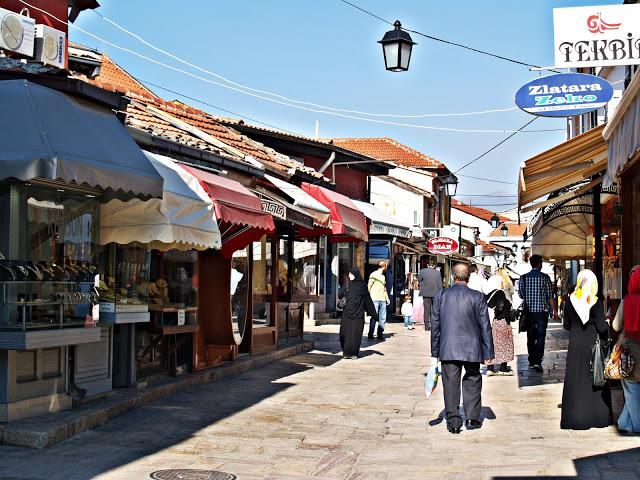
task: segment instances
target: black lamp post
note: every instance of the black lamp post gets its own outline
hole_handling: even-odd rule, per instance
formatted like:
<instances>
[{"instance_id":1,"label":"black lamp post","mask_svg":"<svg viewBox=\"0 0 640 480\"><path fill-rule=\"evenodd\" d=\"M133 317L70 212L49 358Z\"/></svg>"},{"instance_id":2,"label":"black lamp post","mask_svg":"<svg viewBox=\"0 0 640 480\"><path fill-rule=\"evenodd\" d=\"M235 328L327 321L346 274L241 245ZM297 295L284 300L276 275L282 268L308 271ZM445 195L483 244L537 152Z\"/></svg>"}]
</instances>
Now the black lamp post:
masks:
<instances>
[{"instance_id":1,"label":"black lamp post","mask_svg":"<svg viewBox=\"0 0 640 480\"><path fill-rule=\"evenodd\" d=\"M515 252L517 252L518 248L517 242L516 244L515 242L512 246L512 250Z\"/></svg>"},{"instance_id":2,"label":"black lamp post","mask_svg":"<svg viewBox=\"0 0 640 480\"><path fill-rule=\"evenodd\" d=\"M401 29L401 24L397 19L394 24L394 30L388 31L378 43L382 44L385 62L385 66L387 70L395 72L400 72L408 70L413 45L415 45L409 34Z\"/></svg>"},{"instance_id":3,"label":"black lamp post","mask_svg":"<svg viewBox=\"0 0 640 480\"><path fill-rule=\"evenodd\" d=\"M503 225L500 230L501 230L501 234L504 238L505 237L509 234L508 233L509 230L506 224L503 224Z\"/></svg>"},{"instance_id":4,"label":"black lamp post","mask_svg":"<svg viewBox=\"0 0 640 480\"><path fill-rule=\"evenodd\" d=\"M500 221L500 218L496 215L495 214L490 218L491 225L493 229L497 229L499 225Z\"/></svg>"}]
</instances>

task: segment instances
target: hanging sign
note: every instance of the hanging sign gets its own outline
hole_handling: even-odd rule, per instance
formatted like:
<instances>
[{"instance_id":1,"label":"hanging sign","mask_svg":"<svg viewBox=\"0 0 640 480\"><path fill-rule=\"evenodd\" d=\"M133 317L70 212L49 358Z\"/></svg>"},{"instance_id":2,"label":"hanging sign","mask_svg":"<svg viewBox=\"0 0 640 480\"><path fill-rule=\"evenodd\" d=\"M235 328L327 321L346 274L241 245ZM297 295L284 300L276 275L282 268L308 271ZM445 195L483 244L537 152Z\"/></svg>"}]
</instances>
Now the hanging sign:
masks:
<instances>
[{"instance_id":1,"label":"hanging sign","mask_svg":"<svg viewBox=\"0 0 640 480\"><path fill-rule=\"evenodd\" d=\"M459 245L457 240L447 237L436 237L429 240L427 244L427 248L430 253L436 255L438 254L445 255L457 252L459 248Z\"/></svg>"},{"instance_id":2,"label":"hanging sign","mask_svg":"<svg viewBox=\"0 0 640 480\"><path fill-rule=\"evenodd\" d=\"M535 79L521 87L516 94L515 99L516 104L523 110L533 115L553 117L567 117L584 114L602 107L610 101L613 95L613 87L606 80L594 75L568 73L547 76Z\"/></svg>"},{"instance_id":3,"label":"hanging sign","mask_svg":"<svg viewBox=\"0 0 640 480\"><path fill-rule=\"evenodd\" d=\"M553 9L554 31L555 66L559 68L574 68L640 64L640 36L638 30L640 23L640 4L627 4L623 5L610 5Z\"/></svg>"}]
</instances>

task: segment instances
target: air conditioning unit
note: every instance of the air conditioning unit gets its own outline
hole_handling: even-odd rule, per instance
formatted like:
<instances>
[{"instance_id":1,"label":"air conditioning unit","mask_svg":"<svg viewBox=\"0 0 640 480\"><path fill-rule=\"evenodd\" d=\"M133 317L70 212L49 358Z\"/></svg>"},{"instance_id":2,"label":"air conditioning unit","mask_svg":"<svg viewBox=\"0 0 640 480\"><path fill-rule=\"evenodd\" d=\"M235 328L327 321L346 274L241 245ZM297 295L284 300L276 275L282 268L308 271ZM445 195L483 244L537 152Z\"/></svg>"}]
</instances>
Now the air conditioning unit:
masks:
<instances>
[{"instance_id":1,"label":"air conditioning unit","mask_svg":"<svg viewBox=\"0 0 640 480\"><path fill-rule=\"evenodd\" d=\"M35 28L35 61L62 69L65 68L66 54L66 33L47 26L38 24Z\"/></svg>"},{"instance_id":2,"label":"air conditioning unit","mask_svg":"<svg viewBox=\"0 0 640 480\"><path fill-rule=\"evenodd\" d=\"M29 57L33 56L34 50L35 20L29 17L1 8L0 9L0 49L6 50Z\"/></svg>"}]
</instances>

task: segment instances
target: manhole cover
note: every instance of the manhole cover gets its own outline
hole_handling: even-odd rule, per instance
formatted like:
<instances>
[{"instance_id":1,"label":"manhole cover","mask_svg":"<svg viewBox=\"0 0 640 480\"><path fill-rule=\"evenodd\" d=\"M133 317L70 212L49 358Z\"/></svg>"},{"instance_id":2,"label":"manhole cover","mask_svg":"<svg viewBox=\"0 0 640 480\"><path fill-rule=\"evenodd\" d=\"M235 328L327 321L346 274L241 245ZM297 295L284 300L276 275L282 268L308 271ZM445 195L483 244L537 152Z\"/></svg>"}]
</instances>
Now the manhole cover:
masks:
<instances>
[{"instance_id":1,"label":"manhole cover","mask_svg":"<svg viewBox=\"0 0 640 480\"><path fill-rule=\"evenodd\" d=\"M155 480L236 480L237 476L224 472L208 470L184 469L171 469L169 470L162 470L151 473L150 477Z\"/></svg>"}]
</instances>

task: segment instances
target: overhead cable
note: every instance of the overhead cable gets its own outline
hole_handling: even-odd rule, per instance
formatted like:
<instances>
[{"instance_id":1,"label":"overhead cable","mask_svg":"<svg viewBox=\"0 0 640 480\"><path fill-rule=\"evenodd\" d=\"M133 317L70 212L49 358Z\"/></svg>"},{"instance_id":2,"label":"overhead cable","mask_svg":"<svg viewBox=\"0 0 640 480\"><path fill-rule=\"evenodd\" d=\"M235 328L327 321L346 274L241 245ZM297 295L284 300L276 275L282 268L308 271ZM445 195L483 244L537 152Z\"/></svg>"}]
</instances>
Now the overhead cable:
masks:
<instances>
[{"instance_id":1,"label":"overhead cable","mask_svg":"<svg viewBox=\"0 0 640 480\"><path fill-rule=\"evenodd\" d=\"M267 101L306 111L379 124L406 127L427 130L472 133L520 133L520 131L492 129L466 129L446 127L441 127L393 122L344 114L336 112L316 109L298 105L292 104L246 91L233 86L214 81L173 66L166 64L125 47L116 44L87 31L76 25L62 20L56 17L49 12L33 5L23 0L18 0L22 3L36 10L43 12L52 18L108 45L128 53L155 64L205 82ZM533 133L564 130L565 129L543 129L541 130L531 130L525 132L527 133Z\"/></svg>"},{"instance_id":2,"label":"overhead cable","mask_svg":"<svg viewBox=\"0 0 640 480\"><path fill-rule=\"evenodd\" d=\"M497 180L493 179L474 176L463 174L457 174L458 177L468 178L477 180L490 182L509 185L516 185L516 182L510 182L501 180Z\"/></svg>"},{"instance_id":3,"label":"overhead cable","mask_svg":"<svg viewBox=\"0 0 640 480\"><path fill-rule=\"evenodd\" d=\"M231 80L217 73L204 68L183 59L172 53L160 48L144 39L138 34L127 29L116 22L105 16L96 10L91 11L97 15L104 21L137 40L146 46L183 64L207 74L220 79L236 87L258 93L269 95L290 102L303 105L306 105L331 111L348 113L376 117L415 118L451 117L462 116L469 116L510 111L518 109L515 107L467 112L417 114L375 113L331 107L311 102L293 99L270 91L253 88L248 86Z\"/></svg>"},{"instance_id":4,"label":"overhead cable","mask_svg":"<svg viewBox=\"0 0 640 480\"><path fill-rule=\"evenodd\" d=\"M496 58L502 60L524 66L547 70L553 71L559 74L559 72L532 64L507 57L482 50L462 44L442 39L431 35L425 34L419 31L403 27L403 30L419 35L432 40L451 45ZM347 0L339 0L383 22L393 26L392 22L377 15Z\"/></svg>"},{"instance_id":5,"label":"overhead cable","mask_svg":"<svg viewBox=\"0 0 640 480\"><path fill-rule=\"evenodd\" d=\"M533 117L533 118L517 130L506 137L488 150L483 153L465 164L453 173L456 174L467 167L484 157L491 152L506 142L518 133L522 131L528 126L538 119L540 117Z\"/></svg>"}]
</instances>

